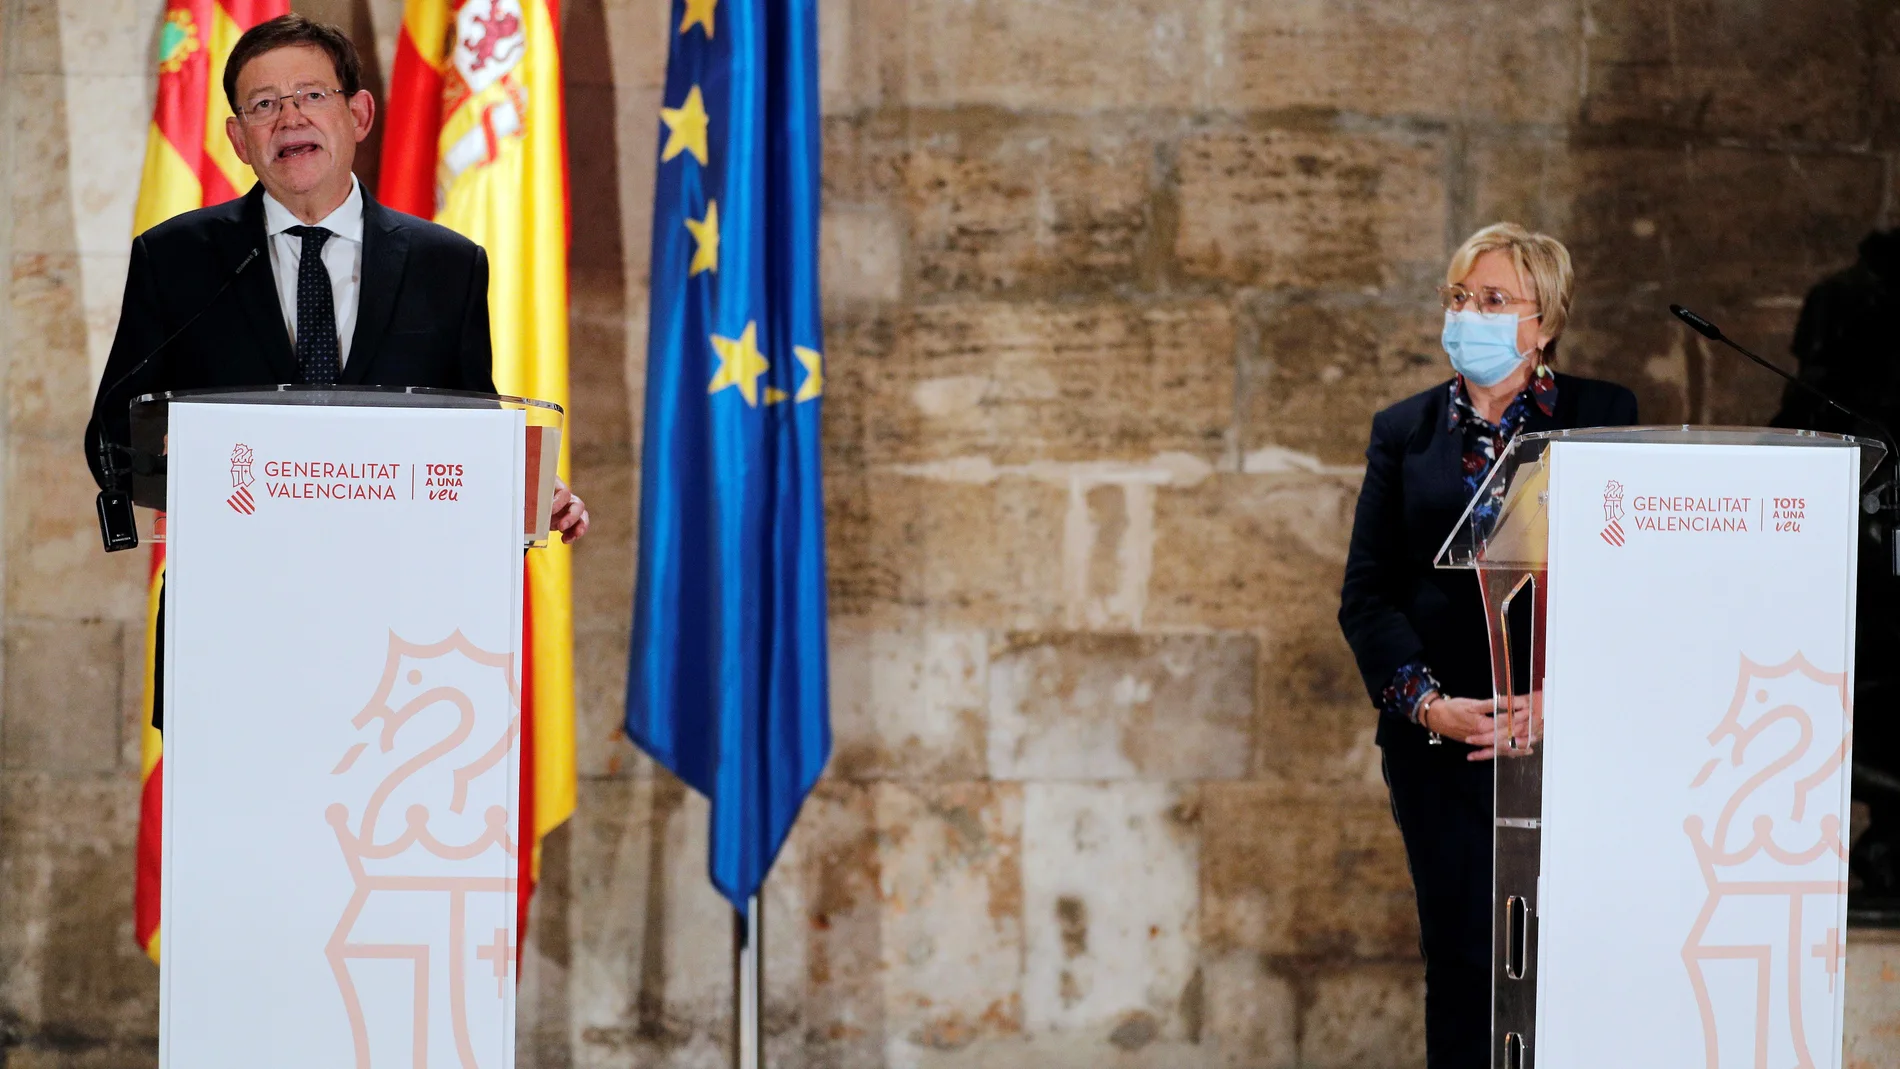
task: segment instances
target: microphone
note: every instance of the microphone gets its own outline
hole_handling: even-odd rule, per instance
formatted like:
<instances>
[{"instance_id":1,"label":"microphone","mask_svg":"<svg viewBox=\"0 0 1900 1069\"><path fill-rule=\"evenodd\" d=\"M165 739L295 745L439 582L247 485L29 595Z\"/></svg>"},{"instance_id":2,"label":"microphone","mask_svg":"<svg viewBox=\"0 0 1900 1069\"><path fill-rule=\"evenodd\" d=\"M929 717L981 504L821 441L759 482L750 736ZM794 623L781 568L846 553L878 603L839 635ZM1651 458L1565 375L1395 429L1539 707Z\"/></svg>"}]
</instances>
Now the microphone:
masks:
<instances>
[{"instance_id":1,"label":"microphone","mask_svg":"<svg viewBox=\"0 0 1900 1069\"><path fill-rule=\"evenodd\" d=\"M1887 423L1861 414L1841 403L1824 391L1804 381L1725 336L1714 323L1679 304L1670 304L1670 312L1702 336L1726 346L1854 420L1875 429L1888 450L1881 463L1900 454L1900 447ZM1887 540L1890 544L1892 574L1900 579L1900 485L1891 474L1887 483L1863 498L1862 511L1886 517Z\"/></svg>"},{"instance_id":2,"label":"microphone","mask_svg":"<svg viewBox=\"0 0 1900 1069\"><path fill-rule=\"evenodd\" d=\"M1692 311L1679 304L1670 304L1670 311L1690 327L1711 340L1720 341L1727 341L1720 329L1711 322Z\"/></svg>"},{"instance_id":3,"label":"microphone","mask_svg":"<svg viewBox=\"0 0 1900 1069\"><path fill-rule=\"evenodd\" d=\"M115 453L132 454L131 446L110 441L101 413L106 400L146 367L214 306L264 249L260 246L251 249L204 304L180 326L97 395L92 411L92 422L96 430L94 448L104 486L95 499L104 550L109 553L137 547L138 539L131 492L122 485L120 476L127 473L116 465Z\"/></svg>"}]
</instances>

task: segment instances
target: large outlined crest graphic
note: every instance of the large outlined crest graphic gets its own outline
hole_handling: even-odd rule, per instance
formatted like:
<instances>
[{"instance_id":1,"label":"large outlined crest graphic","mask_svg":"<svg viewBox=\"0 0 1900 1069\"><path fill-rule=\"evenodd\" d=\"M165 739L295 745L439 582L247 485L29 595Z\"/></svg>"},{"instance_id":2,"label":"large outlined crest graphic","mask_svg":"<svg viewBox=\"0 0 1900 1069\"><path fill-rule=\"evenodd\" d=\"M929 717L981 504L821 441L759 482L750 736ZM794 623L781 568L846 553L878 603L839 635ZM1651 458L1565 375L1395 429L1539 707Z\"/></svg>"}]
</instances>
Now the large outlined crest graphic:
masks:
<instances>
[{"instance_id":1,"label":"large outlined crest graphic","mask_svg":"<svg viewBox=\"0 0 1900 1069\"><path fill-rule=\"evenodd\" d=\"M352 880L353 892L325 949L352 1029L357 1069L405 1064L421 1069L429 1064L429 1048L445 1030L463 1069L477 1069L472 1029L494 1026L507 1006L516 952L514 942L516 844L510 818L516 771L519 700L513 654L483 651L458 631L439 643L417 645L391 633L383 672L374 694L351 721L360 738L344 752L333 770L338 799L325 810ZM362 986L373 973L382 991L398 983L411 994L406 1006L362 997Z\"/></svg>"},{"instance_id":2,"label":"large outlined crest graphic","mask_svg":"<svg viewBox=\"0 0 1900 1069\"><path fill-rule=\"evenodd\" d=\"M1781 664L1763 665L1742 656L1733 699L1707 740L1715 751L1690 784L1697 804L1684 823L1708 894L1681 951L1702 1020L1707 1069L1729 1066L1816 1067L1815 1045L1839 1041L1832 1031L1833 1006L1814 995L1821 976L1827 977L1823 996L1837 993L1844 978L1844 945L1840 924L1847 843L1840 814L1851 750L1851 706L1845 673L1823 672L1798 653ZM1782 933L1764 943L1760 932Z\"/></svg>"}]
</instances>

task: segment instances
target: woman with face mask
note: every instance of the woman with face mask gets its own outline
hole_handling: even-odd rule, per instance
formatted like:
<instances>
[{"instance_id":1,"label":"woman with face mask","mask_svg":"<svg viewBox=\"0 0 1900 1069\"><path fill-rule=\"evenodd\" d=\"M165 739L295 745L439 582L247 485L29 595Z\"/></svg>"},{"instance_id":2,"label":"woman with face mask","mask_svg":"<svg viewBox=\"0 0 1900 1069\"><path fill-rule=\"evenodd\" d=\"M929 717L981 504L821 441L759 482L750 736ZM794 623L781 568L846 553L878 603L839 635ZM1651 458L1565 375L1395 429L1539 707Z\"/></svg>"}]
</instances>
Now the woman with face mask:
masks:
<instances>
[{"instance_id":1,"label":"woman with face mask","mask_svg":"<svg viewBox=\"0 0 1900 1069\"><path fill-rule=\"evenodd\" d=\"M1503 222L1477 231L1454 253L1440 295L1445 310L1442 340L1454 377L1376 414L1351 538L1339 619L1379 716L1377 734L1390 796L1415 886L1426 970L1426 1026L1429 1069L1486 1069L1490 1064L1493 771L1497 749L1486 621L1474 572L1434 570L1433 558L1512 436L1530 432L1636 423L1635 395L1620 385L1556 373L1551 367L1572 306L1571 256L1558 240Z\"/></svg>"}]
</instances>

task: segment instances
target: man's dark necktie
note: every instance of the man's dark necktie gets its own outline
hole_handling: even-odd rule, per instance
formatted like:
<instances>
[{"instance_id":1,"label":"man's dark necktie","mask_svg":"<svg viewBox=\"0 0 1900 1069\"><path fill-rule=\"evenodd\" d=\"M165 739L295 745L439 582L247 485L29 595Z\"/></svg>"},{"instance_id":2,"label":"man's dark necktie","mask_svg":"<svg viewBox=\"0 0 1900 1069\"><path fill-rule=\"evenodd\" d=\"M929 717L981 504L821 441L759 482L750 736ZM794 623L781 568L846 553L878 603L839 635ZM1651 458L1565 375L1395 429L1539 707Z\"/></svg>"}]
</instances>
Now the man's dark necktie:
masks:
<instances>
[{"instance_id":1,"label":"man's dark necktie","mask_svg":"<svg viewBox=\"0 0 1900 1069\"><path fill-rule=\"evenodd\" d=\"M323 227L292 226L286 232L302 239L297 282L297 324L295 348L297 383L327 385L336 383L340 370L340 353L331 280L321 256L323 245L334 233Z\"/></svg>"}]
</instances>

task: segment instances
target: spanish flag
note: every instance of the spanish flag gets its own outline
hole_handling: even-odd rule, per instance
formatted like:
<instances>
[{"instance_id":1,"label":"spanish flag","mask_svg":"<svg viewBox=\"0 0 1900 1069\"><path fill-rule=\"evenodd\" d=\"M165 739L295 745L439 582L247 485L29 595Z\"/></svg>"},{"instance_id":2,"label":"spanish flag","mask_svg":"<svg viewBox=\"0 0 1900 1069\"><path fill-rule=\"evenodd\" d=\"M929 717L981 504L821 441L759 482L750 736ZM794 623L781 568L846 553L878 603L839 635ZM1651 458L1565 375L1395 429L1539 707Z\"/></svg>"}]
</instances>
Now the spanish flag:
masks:
<instances>
[{"instance_id":1,"label":"spanish flag","mask_svg":"<svg viewBox=\"0 0 1900 1069\"><path fill-rule=\"evenodd\" d=\"M567 301L568 201L558 25L549 0L407 0L390 85L378 193L385 205L447 225L485 247L492 266L489 299L496 385L502 393L568 404ZM573 812L576 792L570 553L559 543L528 553L521 681L520 922L526 932L527 906L538 873L541 840ZM564 434L558 471L566 478L569 452Z\"/></svg>"},{"instance_id":2,"label":"spanish flag","mask_svg":"<svg viewBox=\"0 0 1900 1069\"><path fill-rule=\"evenodd\" d=\"M157 89L135 214L134 235L183 212L227 201L248 190L256 179L250 168L238 160L225 132L225 121L232 113L221 87L226 59L244 30L289 12L288 0L168 0L157 44ZM149 726L157 695L156 630L165 565L163 542L153 544L149 581L146 646L147 669L143 687L142 786L134 906L136 939L155 962L159 953L162 737Z\"/></svg>"}]
</instances>

